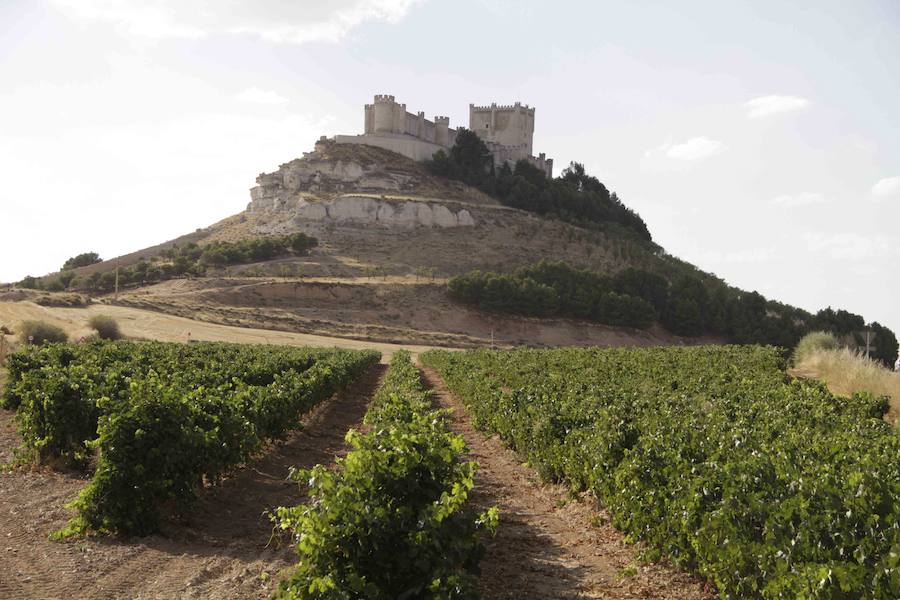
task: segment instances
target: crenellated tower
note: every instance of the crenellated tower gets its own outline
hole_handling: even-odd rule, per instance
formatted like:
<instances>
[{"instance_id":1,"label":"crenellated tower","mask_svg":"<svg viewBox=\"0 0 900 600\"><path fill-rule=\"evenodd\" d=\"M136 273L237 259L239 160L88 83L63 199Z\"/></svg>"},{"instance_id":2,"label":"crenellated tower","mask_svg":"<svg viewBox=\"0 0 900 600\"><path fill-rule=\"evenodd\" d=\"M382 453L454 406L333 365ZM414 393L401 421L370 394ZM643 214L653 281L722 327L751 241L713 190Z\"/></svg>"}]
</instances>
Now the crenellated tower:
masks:
<instances>
[{"instance_id":1,"label":"crenellated tower","mask_svg":"<svg viewBox=\"0 0 900 600\"><path fill-rule=\"evenodd\" d=\"M393 95L380 94L374 96L374 103L364 105L364 134L356 136L337 135L334 139L338 143L360 143L379 146L418 160L430 159L438 150L447 150L455 144L458 130L450 128L448 116L435 116L433 122L426 119L423 110L414 114L407 112L406 105L398 103ZM485 142L492 154L496 165L526 160L538 167L548 175L552 176L552 159L547 159L542 153L538 158L532 155L535 109L517 102L512 105L500 105L493 103L489 106L470 105L469 127Z\"/></svg>"},{"instance_id":2,"label":"crenellated tower","mask_svg":"<svg viewBox=\"0 0 900 600\"><path fill-rule=\"evenodd\" d=\"M469 128L485 141L494 143L509 147L524 148L524 155L531 156L533 152L533 139L535 115L535 109L517 102L512 105L500 105L493 103L489 106L477 106L470 103Z\"/></svg>"}]
</instances>

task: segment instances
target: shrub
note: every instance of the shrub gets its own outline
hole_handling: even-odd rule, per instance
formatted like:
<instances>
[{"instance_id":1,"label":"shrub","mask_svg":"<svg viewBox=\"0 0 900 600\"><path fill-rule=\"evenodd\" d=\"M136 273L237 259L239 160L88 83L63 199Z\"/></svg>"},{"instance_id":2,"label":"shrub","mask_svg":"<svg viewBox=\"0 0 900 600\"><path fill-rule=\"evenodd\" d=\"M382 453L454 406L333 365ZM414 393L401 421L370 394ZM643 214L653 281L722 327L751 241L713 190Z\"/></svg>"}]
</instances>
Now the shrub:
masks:
<instances>
[{"instance_id":1,"label":"shrub","mask_svg":"<svg viewBox=\"0 0 900 600\"><path fill-rule=\"evenodd\" d=\"M97 331L98 336L102 339L107 340L119 340L122 336L118 324L113 318L107 315L95 315L88 320L88 325Z\"/></svg>"},{"instance_id":2,"label":"shrub","mask_svg":"<svg viewBox=\"0 0 900 600\"><path fill-rule=\"evenodd\" d=\"M23 343L42 344L46 342L53 343L62 342L66 342L68 337L64 330L57 326L43 321L29 320L23 322L20 327L19 339Z\"/></svg>"},{"instance_id":3,"label":"shrub","mask_svg":"<svg viewBox=\"0 0 900 600\"><path fill-rule=\"evenodd\" d=\"M87 266L101 262L103 261L96 252L86 252L70 258L66 260L62 267L63 270L72 269L80 267Z\"/></svg>"},{"instance_id":4,"label":"shrub","mask_svg":"<svg viewBox=\"0 0 900 600\"><path fill-rule=\"evenodd\" d=\"M824 350L836 350L840 348L840 342L833 333L821 331L815 331L804 336L799 342L794 352L794 360L796 364L801 362L817 351Z\"/></svg>"}]
</instances>

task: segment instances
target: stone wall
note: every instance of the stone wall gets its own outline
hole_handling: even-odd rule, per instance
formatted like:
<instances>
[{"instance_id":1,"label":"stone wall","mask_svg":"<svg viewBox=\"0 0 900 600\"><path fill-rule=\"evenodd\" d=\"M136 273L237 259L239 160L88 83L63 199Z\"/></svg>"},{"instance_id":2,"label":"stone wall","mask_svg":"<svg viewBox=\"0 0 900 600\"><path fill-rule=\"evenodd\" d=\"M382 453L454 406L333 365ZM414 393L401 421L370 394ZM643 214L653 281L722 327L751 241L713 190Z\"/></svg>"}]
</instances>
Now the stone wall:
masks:
<instances>
[{"instance_id":1,"label":"stone wall","mask_svg":"<svg viewBox=\"0 0 900 600\"><path fill-rule=\"evenodd\" d=\"M375 146L395 152L417 161L423 161L431 158L439 150L449 150L447 147L431 142L403 135L389 134L365 134L356 136L346 135L334 135L334 142L341 144L354 143Z\"/></svg>"}]
</instances>

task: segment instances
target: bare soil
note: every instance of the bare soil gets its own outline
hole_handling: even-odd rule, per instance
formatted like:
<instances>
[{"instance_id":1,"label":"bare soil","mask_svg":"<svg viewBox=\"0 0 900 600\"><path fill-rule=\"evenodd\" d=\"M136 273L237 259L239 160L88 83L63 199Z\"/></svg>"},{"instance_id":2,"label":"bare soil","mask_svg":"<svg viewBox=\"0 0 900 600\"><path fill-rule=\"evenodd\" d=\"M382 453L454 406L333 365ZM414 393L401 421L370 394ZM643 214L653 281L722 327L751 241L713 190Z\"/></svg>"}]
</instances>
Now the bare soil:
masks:
<instances>
[{"instance_id":1,"label":"bare soil","mask_svg":"<svg viewBox=\"0 0 900 600\"><path fill-rule=\"evenodd\" d=\"M388 361L392 353L402 348L409 350L415 355L434 346L386 343L304 333L272 330L216 323L130 307L93 304L85 308L68 308L39 306L31 302L0 302L0 325L6 324L15 331L23 320L34 319L46 321L62 328L73 341L94 333L87 323L91 317L100 314L111 316L117 321L123 334L130 338L175 342L202 341L216 341L255 344L274 344L300 346L333 347L352 349L373 349L382 353L384 362ZM193 315L202 319L203 313ZM7 340L12 342L12 337L7 335Z\"/></svg>"},{"instance_id":2,"label":"bare soil","mask_svg":"<svg viewBox=\"0 0 900 600\"><path fill-rule=\"evenodd\" d=\"M490 600L531 598L540 599L624 598L711 599L716 597L706 583L669 565L653 563L645 564L639 558L639 547L625 543L623 534L610 525L604 511L587 497L573 499L564 486L542 483L534 470L522 465L519 457L496 437L488 437L476 430L464 405L450 392L436 371L425 368L423 372L425 382L434 390L437 403L452 410L450 427L465 438L472 458L479 463L473 500L479 511L497 505L500 511L500 525L496 537L488 542L486 555L482 561L481 587L484 598Z\"/></svg>"},{"instance_id":3,"label":"bare soil","mask_svg":"<svg viewBox=\"0 0 900 600\"><path fill-rule=\"evenodd\" d=\"M121 294L116 304L224 324L393 343L463 348L495 346L641 346L710 343L710 338L688 339L670 334L658 326L645 330L612 327L590 322L557 318L528 318L487 313L450 301L444 281L396 276L378 278L352 277L272 278L213 277L191 280L173 280Z\"/></svg>"},{"instance_id":4,"label":"bare soil","mask_svg":"<svg viewBox=\"0 0 900 600\"><path fill-rule=\"evenodd\" d=\"M295 505L306 499L295 483L286 480L288 468L328 464L345 452L344 437L349 428L358 426L385 369L379 365L342 393L327 401L302 420L302 428L282 443L273 444L263 456L240 469L215 488L206 489L185 522L168 522L160 534L139 538L91 537L62 542L49 542L48 534L62 527L73 514L64 507L86 483L85 475L24 468L0 474L0 548L3 564L0 574L0 598L94 598L225 598L263 598L272 593L282 573L297 561L292 546L270 543L271 525L264 512L281 505ZM0 410L0 453L6 453L20 441L9 433L10 412Z\"/></svg>"}]
</instances>

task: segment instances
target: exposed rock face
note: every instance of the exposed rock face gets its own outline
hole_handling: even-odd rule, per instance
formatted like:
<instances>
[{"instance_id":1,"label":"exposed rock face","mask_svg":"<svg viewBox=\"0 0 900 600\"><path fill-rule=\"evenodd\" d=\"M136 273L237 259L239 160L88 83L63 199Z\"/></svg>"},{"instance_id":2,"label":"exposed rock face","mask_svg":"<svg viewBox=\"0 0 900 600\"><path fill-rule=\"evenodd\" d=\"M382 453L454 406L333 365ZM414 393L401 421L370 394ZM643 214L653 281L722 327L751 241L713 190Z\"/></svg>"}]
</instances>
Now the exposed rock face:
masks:
<instances>
[{"instance_id":1,"label":"exposed rock face","mask_svg":"<svg viewBox=\"0 0 900 600\"><path fill-rule=\"evenodd\" d=\"M475 224L469 210L461 209L455 212L442 204L422 201L399 201L353 196L345 196L330 201L320 202L309 202L299 199L295 212L297 217L305 220L328 221L338 223L351 223L368 224L389 227L448 227L471 226Z\"/></svg>"},{"instance_id":2,"label":"exposed rock face","mask_svg":"<svg viewBox=\"0 0 900 600\"><path fill-rule=\"evenodd\" d=\"M318 160L308 157L302 159L298 159L281 166L277 172L257 176L257 186L251 189L251 202L248 210L276 210L294 208L301 192L318 193L337 193L345 191L371 190L396 192L401 190L408 181L410 176L398 173L374 172L365 169L361 164L350 161L342 161Z\"/></svg>"},{"instance_id":3,"label":"exposed rock face","mask_svg":"<svg viewBox=\"0 0 900 600\"><path fill-rule=\"evenodd\" d=\"M351 159L339 160L325 158L317 151L283 165L274 173L262 174L257 177L257 186L251 189L251 201L248 206L249 212L285 212L303 220L367 224L389 227L448 227L473 226L475 222L470 212L464 208L451 208L434 200L390 199L380 194L401 194L415 185L413 174L375 164L358 162ZM348 195L354 192L361 195Z\"/></svg>"}]
</instances>

